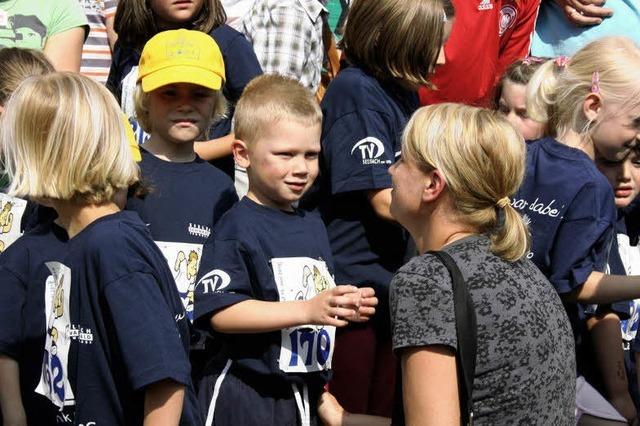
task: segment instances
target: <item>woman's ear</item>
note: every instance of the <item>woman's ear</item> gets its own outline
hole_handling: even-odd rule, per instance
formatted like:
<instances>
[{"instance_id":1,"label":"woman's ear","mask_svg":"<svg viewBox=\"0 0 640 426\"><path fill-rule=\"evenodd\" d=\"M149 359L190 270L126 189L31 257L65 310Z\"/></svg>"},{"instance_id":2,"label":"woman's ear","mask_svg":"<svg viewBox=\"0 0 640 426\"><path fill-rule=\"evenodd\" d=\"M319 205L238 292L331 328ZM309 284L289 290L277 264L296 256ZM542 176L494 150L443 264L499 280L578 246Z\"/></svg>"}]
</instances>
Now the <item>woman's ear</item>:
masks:
<instances>
[{"instance_id":1,"label":"woman's ear","mask_svg":"<svg viewBox=\"0 0 640 426\"><path fill-rule=\"evenodd\" d=\"M249 151L246 143L239 139L235 139L232 143L231 147L235 163L242 167L246 169L250 166L250 160Z\"/></svg>"},{"instance_id":2,"label":"woman's ear","mask_svg":"<svg viewBox=\"0 0 640 426\"><path fill-rule=\"evenodd\" d=\"M583 103L583 112L588 121L595 122L602 109L602 96L598 93L589 93L586 97Z\"/></svg>"},{"instance_id":3,"label":"woman's ear","mask_svg":"<svg viewBox=\"0 0 640 426\"><path fill-rule=\"evenodd\" d=\"M443 176L439 170L435 169L426 174L422 195L422 202L432 202L436 200L444 190L446 186L446 183Z\"/></svg>"}]
</instances>

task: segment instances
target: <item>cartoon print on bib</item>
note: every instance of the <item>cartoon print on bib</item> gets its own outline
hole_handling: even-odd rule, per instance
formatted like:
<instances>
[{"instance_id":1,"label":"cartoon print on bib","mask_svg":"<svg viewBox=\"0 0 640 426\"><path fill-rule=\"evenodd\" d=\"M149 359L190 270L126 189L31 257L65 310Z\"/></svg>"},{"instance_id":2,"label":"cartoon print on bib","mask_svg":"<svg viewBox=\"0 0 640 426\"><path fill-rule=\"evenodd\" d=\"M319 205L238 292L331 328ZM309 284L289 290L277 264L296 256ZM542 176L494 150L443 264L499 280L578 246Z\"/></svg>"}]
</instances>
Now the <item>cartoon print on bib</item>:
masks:
<instances>
[{"instance_id":1,"label":"cartoon print on bib","mask_svg":"<svg viewBox=\"0 0 640 426\"><path fill-rule=\"evenodd\" d=\"M45 297L46 337L41 377L35 391L49 399L52 403L61 409L65 406L75 405L75 399L68 378L68 367L69 351L72 337L71 333L72 329L69 306L71 279L71 272L68 267L58 262L47 262L46 265L51 274L47 279L44 287Z\"/></svg>"},{"instance_id":2,"label":"cartoon print on bib","mask_svg":"<svg viewBox=\"0 0 640 426\"><path fill-rule=\"evenodd\" d=\"M192 323L193 319L194 290L196 279L202 253L202 244L197 244L170 242L157 242L156 243L165 257L172 272L177 288L188 318Z\"/></svg>"},{"instance_id":3,"label":"cartoon print on bib","mask_svg":"<svg viewBox=\"0 0 640 426\"><path fill-rule=\"evenodd\" d=\"M289 373L310 373L330 369L334 347L335 335L335 327L326 326L302 325L281 330L281 347L279 361L279 368L283 371ZM306 257L291 257L289 258L272 258L271 263L279 295L281 301L308 300L325 290L335 287L335 283L324 262Z\"/></svg>"},{"instance_id":4,"label":"cartoon print on bib","mask_svg":"<svg viewBox=\"0 0 640 426\"><path fill-rule=\"evenodd\" d=\"M0 253L5 250L22 235L20 229L20 225L22 217L26 208L27 202L25 200L0 193Z\"/></svg>"}]
</instances>

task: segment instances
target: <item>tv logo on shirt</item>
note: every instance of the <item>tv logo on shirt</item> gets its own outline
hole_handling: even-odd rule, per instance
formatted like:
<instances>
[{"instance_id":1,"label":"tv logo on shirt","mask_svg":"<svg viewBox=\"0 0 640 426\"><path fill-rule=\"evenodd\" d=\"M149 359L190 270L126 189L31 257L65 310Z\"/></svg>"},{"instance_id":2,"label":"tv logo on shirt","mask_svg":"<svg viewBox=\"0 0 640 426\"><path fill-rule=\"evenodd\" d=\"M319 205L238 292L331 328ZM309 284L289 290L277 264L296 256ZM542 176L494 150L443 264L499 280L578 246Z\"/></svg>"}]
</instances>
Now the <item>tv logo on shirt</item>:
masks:
<instances>
[{"instance_id":1,"label":"tv logo on shirt","mask_svg":"<svg viewBox=\"0 0 640 426\"><path fill-rule=\"evenodd\" d=\"M383 164L391 164L390 160L380 158L384 153L385 149L383 143L378 139L374 137L367 137L357 142L353 147L351 151L351 155L358 151L362 160L362 164L366 165Z\"/></svg>"},{"instance_id":2,"label":"tv logo on shirt","mask_svg":"<svg viewBox=\"0 0 640 426\"><path fill-rule=\"evenodd\" d=\"M229 286L231 279L229 275L225 271L217 269L214 269L202 277L198 282L196 286L204 285L203 292L205 293L214 292L218 292L224 289Z\"/></svg>"}]
</instances>

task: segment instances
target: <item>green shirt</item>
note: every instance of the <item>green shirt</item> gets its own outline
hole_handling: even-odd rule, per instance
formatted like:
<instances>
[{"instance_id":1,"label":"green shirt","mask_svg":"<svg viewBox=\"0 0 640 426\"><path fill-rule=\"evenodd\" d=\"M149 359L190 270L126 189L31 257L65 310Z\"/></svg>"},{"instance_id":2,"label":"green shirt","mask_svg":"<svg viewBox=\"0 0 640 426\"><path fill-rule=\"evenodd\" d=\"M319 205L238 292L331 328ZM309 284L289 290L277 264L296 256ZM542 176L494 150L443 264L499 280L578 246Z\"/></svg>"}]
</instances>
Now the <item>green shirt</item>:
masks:
<instances>
[{"instance_id":1,"label":"green shirt","mask_svg":"<svg viewBox=\"0 0 640 426\"><path fill-rule=\"evenodd\" d=\"M88 32L87 20L82 7L77 0L0 0L0 47L11 47L30 48L42 50L49 37L76 27L85 27L85 33Z\"/></svg>"}]
</instances>

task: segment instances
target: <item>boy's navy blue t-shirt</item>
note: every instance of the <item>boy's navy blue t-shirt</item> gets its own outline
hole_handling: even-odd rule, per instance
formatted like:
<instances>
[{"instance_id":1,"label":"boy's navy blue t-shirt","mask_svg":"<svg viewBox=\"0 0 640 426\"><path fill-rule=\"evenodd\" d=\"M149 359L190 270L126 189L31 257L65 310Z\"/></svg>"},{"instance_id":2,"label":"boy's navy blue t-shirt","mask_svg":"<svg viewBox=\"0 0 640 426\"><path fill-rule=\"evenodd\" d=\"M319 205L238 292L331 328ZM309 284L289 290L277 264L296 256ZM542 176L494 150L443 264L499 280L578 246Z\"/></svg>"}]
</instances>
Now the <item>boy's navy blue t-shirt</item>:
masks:
<instances>
[{"instance_id":1,"label":"boy's navy blue t-shirt","mask_svg":"<svg viewBox=\"0 0 640 426\"><path fill-rule=\"evenodd\" d=\"M385 307L388 296L388 287L394 272L404 263L407 239L407 235L401 228L378 217L371 206L368 197L368 191L391 188L391 178L387 170L399 157L401 150L401 135L409 118L420 105L417 93L405 90L396 84L381 82L357 67L343 69L330 85L321 104L323 113L321 185L319 207L326 225L336 265L336 283L341 284L353 284L359 286L373 286L380 301L378 316L389 322Z\"/></svg>"},{"instance_id":2,"label":"boy's navy blue t-shirt","mask_svg":"<svg viewBox=\"0 0 640 426\"><path fill-rule=\"evenodd\" d=\"M550 137L527 144L526 175L523 183L511 203L523 216L529 225L532 236L532 247L528 256L548 278L560 294L567 293L582 285L593 271L605 272L609 254L615 237L615 225L617 216L612 188L604 176L599 172L594 163L583 151L564 145Z\"/></svg>"},{"instance_id":3,"label":"boy's navy blue t-shirt","mask_svg":"<svg viewBox=\"0 0 640 426\"><path fill-rule=\"evenodd\" d=\"M200 424L187 354L189 346L189 324L164 257L152 240L149 232L136 213L124 211L103 217L93 222L68 242L68 254L62 262L52 262L47 265L52 275L45 288L46 323L45 356L46 363L38 389L56 405L72 409L74 424L142 424L145 388L161 380L169 379L186 386L181 424Z\"/></svg>"},{"instance_id":4,"label":"boy's navy blue t-shirt","mask_svg":"<svg viewBox=\"0 0 640 426\"><path fill-rule=\"evenodd\" d=\"M52 274L44 263L49 262L60 262L66 255L67 233L62 229L50 221L41 224L23 235L0 255L0 324L0 352L19 362L20 371L20 384L22 401L27 417L28 424L39 425L47 425L55 423L58 410L44 397L34 392L39 381L43 363L45 336L45 284Z\"/></svg>"},{"instance_id":5,"label":"boy's navy blue t-shirt","mask_svg":"<svg viewBox=\"0 0 640 426\"><path fill-rule=\"evenodd\" d=\"M126 209L136 211L151 233L167 260L189 318L192 319L193 289L202 253L202 246L210 235L212 227L218 220L238 199L231 179L215 167L197 157L194 161L183 163L166 161L158 158L141 148L142 159L139 163L144 181L151 186L151 191L144 199L133 197L127 201Z\"/></svg>"},{"instance_id":6,"label":"boy's navy blue t-shirt","mask_svg":"<svg viewBox=\"0 0 640 426\"><path fill-rule=\"evenodd\" d=\"M212 315L223 308L248 300L272 301L308 299L328 288L324 273L333 273L332 257L324 225L317 215L299 210L288 212L261 205L245 197L225 214L215 227L212 237L205 245L202 261L195 292L195 326L211 332L209 321ZM233 362L232 371L239 375L245 374L254 378L263 377L270 380L305 383L311 380L327 381L329 375L328 368L318 369L312 366L320 357L322 351L328 351L334 342L327 337L334 334L333 327L310 327L308 332L299 327L295 330L250 334L215 334L221 339L222 349L218 356ZM281 346L289 347L290 339L296 339L294 346L298 345L297 358L293 351L286 357L287 365L280 364ZM300 372L314 371L303 376L291 371L296 369ZM312 339L325 334L322 343ZM303 342L299 340L302 334L311 340ZM295 282L291 287L286 284L289 279ZM283 297L281 291L287 292Z\"/></svg>"}]
</instances>

